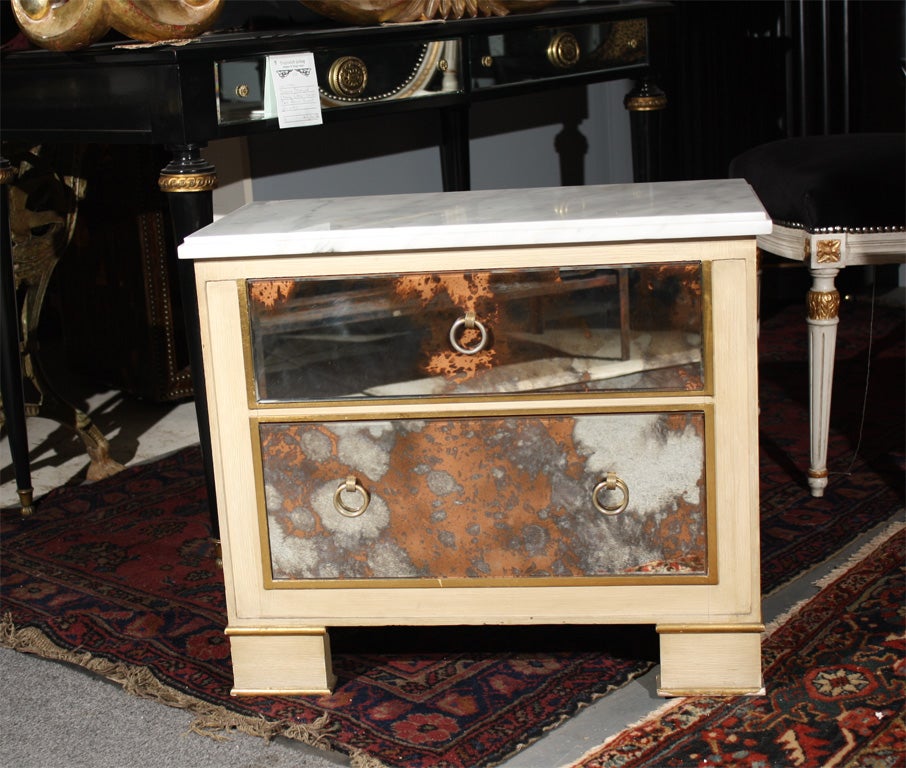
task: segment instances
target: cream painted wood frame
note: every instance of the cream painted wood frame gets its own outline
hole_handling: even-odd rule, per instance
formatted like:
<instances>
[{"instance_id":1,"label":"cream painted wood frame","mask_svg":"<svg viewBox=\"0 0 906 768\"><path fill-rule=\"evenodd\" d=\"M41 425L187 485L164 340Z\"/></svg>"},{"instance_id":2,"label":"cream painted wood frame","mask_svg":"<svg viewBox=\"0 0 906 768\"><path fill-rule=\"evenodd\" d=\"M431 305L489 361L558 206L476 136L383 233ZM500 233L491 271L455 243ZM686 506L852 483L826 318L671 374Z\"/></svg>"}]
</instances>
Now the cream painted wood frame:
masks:
<instances>
[{"instance_id":1,"label":"cream painted wood frame","mask_svg":"<svg viewBox=\"0 0 906 768\"><path fill-rule=\"evenodd\" d=\"M661 664L660 692L664 695L754 693L762 690L760 651L761 624L758 513L756 248L754 237L548 246L199 260L195 262L223 552L223 563L236 695L323 693L333 685L327 629L331 626L533 624L656 624L660 636ZM703 296L711 342L705 349L709 387L704 392L548 395L430 401L437 416L466 410L475 415L581 410L698 408L713 414L708 450L713 466L714 529L708 543L718 549L716 583L607 583L559 585L553 578L529 586L266 589L251 431L256 418L297 417L303 408L307 418L402 418L426 408L425 402L365 401L260 408L249 403L239 283L249 278L380 275L401 273L655 264L680 261L702 262L709 274L710 296Z\"/></svg>"},{"instance_id":2,"label":"cream painted wood frame","mask_svg":"<svg viewBox=\"0 0 906 768\"><path fill-rule=\"evenodd\" d=\"M809 341L810 451L808 478L811 495L822 497L828 482L827 453L829 440L831 403L837 329L839 318L840 297L835 285L836 276L845 267L906 263L906 232L896 229L874 232L852 232L844 231L812 232L799 228L774 224L772 233L757 236L758 247L767 252L795 261L803 262L810 272L812 282L807 298L807 321Z\"/></svg>"}]
</instances>

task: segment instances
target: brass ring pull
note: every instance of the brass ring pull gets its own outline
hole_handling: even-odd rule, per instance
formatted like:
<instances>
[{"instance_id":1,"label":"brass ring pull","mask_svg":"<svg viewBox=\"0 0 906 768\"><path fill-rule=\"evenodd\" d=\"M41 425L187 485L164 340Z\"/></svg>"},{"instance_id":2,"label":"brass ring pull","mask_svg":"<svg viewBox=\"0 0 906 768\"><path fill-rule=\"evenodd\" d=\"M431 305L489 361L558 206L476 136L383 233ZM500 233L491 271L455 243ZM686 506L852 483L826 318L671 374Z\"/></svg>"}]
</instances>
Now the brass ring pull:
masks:
<instances>
[{"instance_id":1,"label":"brass ring pull","mask_svg":"<svg viewBox=\"0 0 906 768\"><path fill-rule=\"evenodd\" d=\"M341 482L334 495L334 503L335 507L340 514L351 518L360 516L365 512L370 502L370 494L357 480L354 476L348 476L343 484ZM357 493L361 495L361 502L359 506L355 507L351 506L344 502L343 497L343 493L353 494Z\"/></svg>"},{"instance_id":2,"label":"brass ring pull","mask_svg":"<svg viewBox=\"0 0 906 768\"><path fill-rule=\"evenodd\" d=\"M476 319L475 311L467 311L464 316L456 320L451 327L449 335L450 343L455 350L463 354L472 355L477 353L484 349L488 339L487 331L484 325ZM461 328L470 329L477 328L480 334L480 338L477 344L468 348L461 345L458 340L459 332Z\"/></svg>"},{"instance_id":3,"label":"brass ring pull","mask_svg":"<svg viewBox=\"0 0 906 768\"><path fill-rule=\"evenodd\" d=\"M603 514L610 516L618 515L626 509L629 501L629 491L625 482L614 473L608 472L604 480L597 484L593 492L592 499L594 505L597 510ZM609 492L619 490L622 494L622 499L620 503L614 506L604 505L598 495L605 491Z\"/></svg>"}]
</instances>

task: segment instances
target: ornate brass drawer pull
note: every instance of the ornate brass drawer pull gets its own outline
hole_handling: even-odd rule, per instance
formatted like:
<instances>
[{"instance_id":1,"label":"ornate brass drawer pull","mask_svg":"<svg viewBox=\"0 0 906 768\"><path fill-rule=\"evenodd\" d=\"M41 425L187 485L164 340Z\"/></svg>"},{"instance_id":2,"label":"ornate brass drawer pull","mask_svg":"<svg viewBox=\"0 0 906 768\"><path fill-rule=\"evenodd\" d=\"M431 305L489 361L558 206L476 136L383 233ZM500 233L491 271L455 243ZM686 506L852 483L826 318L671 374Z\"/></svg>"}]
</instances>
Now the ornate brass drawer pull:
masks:
<instances>
[{"instance_id":1,"label":"ornate brass drawer pull","mask_svg":"<svg viewBox=\"0 0 906 768\"><path fill-rule=\"evenodd\" d=\"M331 64L328 75L328 83L333 93L338 96L351 97L360 96L365 90L368 79L368 69L363 60L354 56L342 56Z\"/></svg>"},{"instance_id":2,"label":"ornate brass drawer pull","mask_svg":"<svg viewBox=\"0 0 906 768\"><path fill-rule=\"evenodd\" d=\"M629 492L628 487L625 482L614 473L608 472L604 480L597 484L593 492L592 499L594 505L597 510L603 514L610 516L614 516L619 514L625 510L629 501ZM622 493L622 499L620 503L614 506L606 506L599 497L602 492L610 492L618 490Z\"/></svg>"},{"instance_id":3,"label":"ornate brass drawer pull","mask_svg":"<svg viewBox=\"0 0 906 768\"><path fill-rule=\"evenodd\" d=\"M370 494L357 480L354 476L348 476L343 484L341 482L334 495L334 504L338 512L347 517L357 517L363 514L369 505L370 501ZM344 502L343 497L343 493L361 495L361 502L359 506L355 507L351 506Z\"/></svg>"},{"instance_id":4,"label":"ornate brass drawer pull","mask_svg":"<svg viewBox=\"0 0 906 768\"><path fill-rule=\"evenodd\" d=\"M487 331L484 325L476 319L475 311L467 311L464 316L456 320L451 327L449 335L450 343L455 350L463 354L472 355L477 353L484 349L488 339ZM458 339L461 328L470 329L477 328L480 334L480 338L477 344L471 347L467 348L461 345Z\"/></svg>"},{"instance_id":5,"label":"ornate brass drawer pull","mask_svg":"<svg viewBox=\"0 0 906 768\"><path fill-rule=\"evenodd\" d=\"M581 54L578 40L571 32L561 32L554 37L549 44L547 51L548 60L555 66L559 68L566 69L572 68L579 62Z\"/></svg>"}]
</instances>

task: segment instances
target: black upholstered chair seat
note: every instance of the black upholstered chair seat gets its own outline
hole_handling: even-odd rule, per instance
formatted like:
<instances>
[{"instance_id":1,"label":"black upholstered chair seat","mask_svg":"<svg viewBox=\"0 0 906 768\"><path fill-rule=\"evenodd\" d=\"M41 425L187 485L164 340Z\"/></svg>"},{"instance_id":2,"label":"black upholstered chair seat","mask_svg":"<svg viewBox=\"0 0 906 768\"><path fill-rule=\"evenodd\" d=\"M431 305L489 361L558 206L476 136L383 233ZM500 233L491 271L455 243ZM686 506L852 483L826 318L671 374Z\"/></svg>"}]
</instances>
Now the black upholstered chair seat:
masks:
<instances>
[{"instance_id":1,"label":"black upholstered chair seat","mask_svg":"<svg viewBox=\"0 0 906 768\"><path fill-rule=\"evenodd\" d=\"M809 335L810 407L810 464L807 477L813 496L823 496L828 474L826 463L836 334L840 299L834 283L838 272L847 266L906 262L906 135L889 134L850 134L787 139L755 147L734 158L730 166L730 176L745 178L752 186L774 223L772 234L757 236L760 250L803 263L810 269L812 284L807 299Z\"/></svg>"},{"instance_id":2,"label":"black upholstered chair seat","mask_svg":"<svg viewBox=\"0 0 906 768\"><path fill-rule=\"evenodd\" d=\"M906 141L903 134L847 134L787 139L758 146L736 157L730 165L730 176L744 178L752 185L775 224L801 227L810 232L844 230L861 231L906 226Z\"/></svg>"}]
</instances>

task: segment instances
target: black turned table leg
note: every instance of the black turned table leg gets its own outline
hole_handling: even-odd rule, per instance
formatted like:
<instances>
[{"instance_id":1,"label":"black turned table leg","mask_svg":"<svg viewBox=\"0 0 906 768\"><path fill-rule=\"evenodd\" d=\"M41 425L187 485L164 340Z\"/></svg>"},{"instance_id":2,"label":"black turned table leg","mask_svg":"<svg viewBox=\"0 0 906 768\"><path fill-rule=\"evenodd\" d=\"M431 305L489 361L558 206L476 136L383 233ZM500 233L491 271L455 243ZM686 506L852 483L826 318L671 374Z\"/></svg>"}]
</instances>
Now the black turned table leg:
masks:
<instances>
[{"instance_id":1,"label":"black turned table leg","mask_svg":"<svg viewBox=\"0 0 906 768\"><path fill-rule=\"evenodd\" d=\"M5 158L0 158L0 320L2 324L0 335L0 396L2 400L4 415L22 515L30 515L34 510L26 422L20 348L19 326L20 318L15 292L15 282L9 224L9 211L7 185L14 179L15 171Z\"/></svg>"},{"instance_id":2,"label":"black turned table leg","mask_svg":"<svg viewBox=\"0 0 906 768\"><path fill-rule=\"evenodd\" d=\"M663 180L661 140L660 113L667 107L667 98L663 91L655 84L646 79L636 84L635 88L627 94L624 100L624 106L630 113L630 123L632 137L633 177L635 182L649 182Z\"/></svg>"},{"instance_id":3,"label":"black turned table leg","mask_svg":"<svg viewBox=\"0 0 906 768\"><path fill-rule=\"evenodd\" d=\"M200 148L194 144L172 148L173 159L161 172L158 185L167 195L176 246L180 245L185 237L213 221L213 206L212 193L217 183L215 168L201 157ZM219 524L211 447L211 436L206 394L194 267L193 261L178 260L178 272L193 383L194 396L213 537L216 543L218 562L221 558Z\"/></svg>"},{"instance_id":4,"label":"black turned table leg","mask_svg":"<svg viewBox=\"0 0 906 768\"><path fill-rule=\"evenodd\" d=\"M440 147L443 191L464 191L470 189L470 166L468 109L464 107L448 107L440 110L441 126L441 143Z\"/></svg>"}]
</instances>

